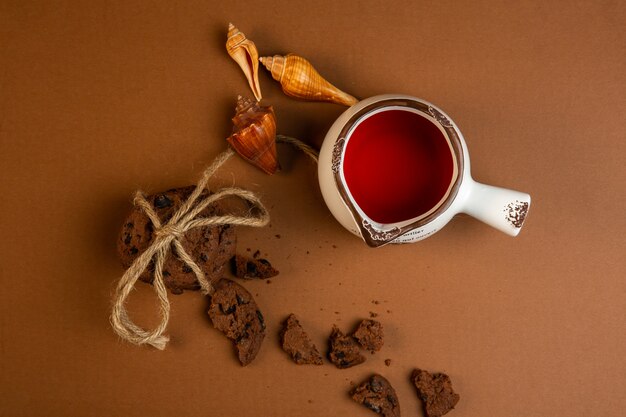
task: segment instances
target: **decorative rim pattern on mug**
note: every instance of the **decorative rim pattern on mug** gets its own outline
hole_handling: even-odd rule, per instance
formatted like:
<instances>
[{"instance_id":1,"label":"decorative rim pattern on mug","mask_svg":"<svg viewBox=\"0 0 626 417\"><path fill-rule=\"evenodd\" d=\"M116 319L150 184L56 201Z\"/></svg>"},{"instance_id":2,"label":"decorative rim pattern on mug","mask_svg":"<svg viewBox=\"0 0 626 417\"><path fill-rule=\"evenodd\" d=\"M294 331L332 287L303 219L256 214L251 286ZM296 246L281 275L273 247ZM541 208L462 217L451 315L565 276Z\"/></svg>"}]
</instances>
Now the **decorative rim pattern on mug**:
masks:
<instances>
[{"instance_id":1,"label":"decorative rim pattern on mug","mask_svg":"<svg viewBox=\"0 0 626 417\"><path fill-rule=\"evenodd\" d=\"M344 203L350 211L360 229L361 235L367 244L372 247L378 247L389 243L394 239L413 229L423 226L433 220L450 207L457 195L464 175L464 154L459 133L454 125L442 112L430 105L413 99L397 98L392 98L373 103L356 112L345 124L338 134L333 146L332 159L332 170L337 189ZM451 145L453 154L456 158L458 172L446 199L429 215L410 224L385 230L375 228L368 219L361 215L355 204L351 200L349 193L341 178L341 164L343 152L347 142L347 136L356 122L370 112L379 108L394 106L409 108L417 110L425 116L433 118L442 128Z\"/></svg>"},{"instance_id":2,"label":"decorative rim pattern on mug","mask_svg":"<svg viewBox=\"0 0 626 417\"><path fill-rule=\"evenodd\" d=\"M433 117L444 127L453 127L452 122L439 111L430 105L428 108L428 113Z\"/></svg>"},{"instance_id":3,"label":"decorative rim pattern on mug","mask_svg":"<svg viewBox=\"0 0 626 417\"><path fill-rule=\"evenodd\" d=\"M395 227L387 231L380 230L375 228L372 224L363 218L362 223L363 228L367 231L372 239L376 241L389 241L394 239L399 236L401 232L401 228Z\"/></svg>"},{"instance_id":4,"label":"decorative rim pattern on mug","mask_svg":"<svg viewBox=\"0 0 626 417\"><path fill-rule=\"evenodd\" d=\"M335 143L333 149L331 163L331 169L336 175L339 171L341 160L342 153L345 143L345 137L340 137Z\"/></svg>"}]
</instances>

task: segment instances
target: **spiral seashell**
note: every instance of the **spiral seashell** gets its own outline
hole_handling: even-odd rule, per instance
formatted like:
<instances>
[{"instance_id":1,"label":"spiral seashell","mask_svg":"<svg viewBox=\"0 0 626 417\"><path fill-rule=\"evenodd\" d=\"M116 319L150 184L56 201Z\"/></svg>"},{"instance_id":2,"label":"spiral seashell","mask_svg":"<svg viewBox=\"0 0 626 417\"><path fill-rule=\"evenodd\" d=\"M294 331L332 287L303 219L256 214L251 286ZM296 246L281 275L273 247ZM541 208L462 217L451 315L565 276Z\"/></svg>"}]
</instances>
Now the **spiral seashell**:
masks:
<instances>
[{"instance_id":1,"label":"spiral seashell","mask_svg":"<svg viewBox=\"0 0 626 417\"><path fill-rule=\"evenodd\" d=\"M271 72L273 78L280 82L284 93L289 96L311 101L320 101L331 102L348 106L356 104L358 100L352 96L340 90L323 78L305 58L293 54L289 54L285 56L279 55L275 55L271 57L262 57L258 60Z\"/></svg>"},{"instance_id":2,"label":"spiral seashell","mask_svg":"<svg viewBox=\"0 0 626 417\"><path fill-rule=\"evenodd\" d=\"M226 47L228 54L236 61L243 71L247 79L251 89L258 102L262 99L261 91L258 79L258 53L255 44L250 40L231 23L229 23L228 33Z\"/></svg>"},{"instance_id":3,"label":"spiral seashell","mask_svg":"<svg viewBox=\"0 0 626 417\"><path fill-rule=\"evenodd\" d=\"M262 106L253 99L239 96L237 103L235 116L232 118L233 124L233 133L227 140L233 149L242 157L268 174L274 174L279 168L277 157L276 144L276 120L272 106Z\"/></svg>"}]
</instances>

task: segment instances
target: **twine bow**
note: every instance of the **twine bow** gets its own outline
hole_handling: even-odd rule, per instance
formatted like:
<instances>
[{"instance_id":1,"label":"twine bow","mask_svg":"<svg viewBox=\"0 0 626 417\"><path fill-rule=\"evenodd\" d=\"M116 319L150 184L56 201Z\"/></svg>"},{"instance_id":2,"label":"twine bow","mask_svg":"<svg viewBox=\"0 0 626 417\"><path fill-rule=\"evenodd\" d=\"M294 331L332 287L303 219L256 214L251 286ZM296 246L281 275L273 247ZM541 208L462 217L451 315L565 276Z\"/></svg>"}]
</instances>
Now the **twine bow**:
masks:
<instances>
[{"instance_id":1,"label":"twine bow","mask_svg":"<svg viewBox=\"0 0 626 417\"><path fill-rule=\"evenodd\" d=\"M192 193L166 224L163 224L141 190L136 192L133 202L148 216L154 227L154 241L132 264L126 271L117 285L111 317L111 323L116 333L125 340L138 345L149 344L160 350L164 349L170 338L164 334L170 315L170 306L163 276L163 268L165 260L172 248L182 262L192 270L204 294L210 294L214 291L211 284L206 278L203 272L186 251L180 241L186 232L193 228L222 225L242 225L256 227L262 227L269 223L269 213L255 194L249 191L233 187L222 189L215 193L200 197L211 177L234 153L232 149L228 149L218 156L215 160L204 172ZM155 271L153 285L159 301L161 320L159 325L153 330L146 330L133 323L129 316L125 306L126 301L136 282L154 258ZM236 196L252 204L250 214L246 216L224 215L208 217L198 217L200 213L210 205L228 196ZM253 214L255 208L257 213Z\"/></svg>"},{"instance_id":2,"label":"twine bow","mask_svg":"<svg viewBox=\"0 0 626 417\"><path fill-rule=\"evenodd\" d=\"M222 225L240 225L256 227L262 227L268 224L270 220L269 213L255 194L249 191L234 187L222 189L218 192L201 197L202 193L207 186L209 180L219 168L235 153L230 147L217 157L214 161L204 172L192 193L167 223L163 225L153 208L147 200L143 192L137 190L132 203L141 208L153 224L154 232L154 239L151 245L134 261L121 278L116 288L110 321L115 332L123 339L137 345L148 344L160 350L164 349L170 338L164 334L170 315L170 306L163 276L163 268L165 260L172 248L183 263L192 270L204 294L212 294L213 288L200 268L185 250L179 240L192 228ZM125 306L126 301L136 282L153 260L155 265L153 285L159 301L161 320L156 329L150 331L140 327L131 320ZM228 196L236 196L252 204L250 214L246 216L225 215L209 217L198 217L200 213L210 205ZM298 139L277 134L276 140L296 147L317 163L318 155L317 151ZM253 215L253 209L258 213Z\"/></svg>"}]
</instances>

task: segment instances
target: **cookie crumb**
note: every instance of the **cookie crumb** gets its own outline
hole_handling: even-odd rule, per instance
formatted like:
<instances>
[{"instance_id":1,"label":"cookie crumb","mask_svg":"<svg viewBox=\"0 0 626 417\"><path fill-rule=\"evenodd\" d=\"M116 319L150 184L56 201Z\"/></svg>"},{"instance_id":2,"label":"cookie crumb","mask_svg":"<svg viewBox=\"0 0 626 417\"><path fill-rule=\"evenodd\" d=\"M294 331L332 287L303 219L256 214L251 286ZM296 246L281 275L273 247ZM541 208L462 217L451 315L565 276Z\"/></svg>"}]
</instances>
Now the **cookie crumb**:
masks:
<instances>
[{"instance_id":1,"label":"cookie crumb","mask_svg":"<svg viewBox=\"0 0 626 417\"><path fill-rule=\"evenodd\" d=\"M361 355L359 347L356 340L352 336L343 334L339 328L333 325L332 331L329 340L329 347L328 358L337 368L342 369L348 368L362 363L365 361L365 357Z\"/></svg>"},{"instance_id":2,"label":"cookie crumb","mask_svg":"<svg viewBox=\"0 0 626 417\"><path fill-rule=\"evenodd\" d=\"M305 332L295 314L290 314L283 324L283 328L280 334L281 346L284 351L289 354L294 362L299 365L308 364L323 365L322 357L306 332Z\"/></svg>"},{"instance_id":3,"label":"cookie crumb","mask_svg":"<svg viewBox=\"0 0 626 417\"><path fill-rule=\"evenodd\" d=\"M425 370L415 369L412 374L411 379L423 404L425 413L427 417L440 417L454 409L460 398L458 394L453 391L450 378L446 374L440 373L435 373L431 374Z\"/></svg>"},{"instance_id":4,"label":"cookie crumb","mask_svg":"<svg viewBox=\"0 0 626 417\"><path fill-rule=\"evenodd\" d=\"M384 362L387 367L391 366L392 360L390 359L386 359Z\"/></svg>"},{"instance_id":5,"label":"cookie crumb","mask_svg":"<svg viewBox=\"0 0 626 417\"><path fill-rule=\"evenodd\" d=\"M244 279L265 279L278 275L279 271L273 267L267 259L258 259L243 257L245 256L236 255L232 257L231 262L233 273L236 277Z\"/></svg>"},{"instance_id":6,"label":"cookie crumb","mask_svg":"<svg viewBox=\"0 0 626 417\"><path fill-rule=\"evenodd\" d=\"M370 311L369 314L371 319L372 318L376 318L378 315L378 313Z\"/></svg>"},{"instance_id":7,"label":"cookie crumb","mask_svg":"<svg viewBox=\"0 0 626 417\"><path fill-rule=\"evenodd\" d=\"M380 375L374 374L367 380L355 387L351 392L352 399L358 403L375 412L385 417L400 417L400 407L396 392L388 381Z\"/></svg>"},{"instance_id":8,"label":"cookie crumb","mask_svg":"<svg viewBox=\"0 0 626 417\"><path fill-rule=\"evenodd\" d=\"M380 350L384 343L384 334L382 324L375 320L363 320L358 326L352 335L362 348L368 350L372 354Z\"/></svg>"}]
</instances>

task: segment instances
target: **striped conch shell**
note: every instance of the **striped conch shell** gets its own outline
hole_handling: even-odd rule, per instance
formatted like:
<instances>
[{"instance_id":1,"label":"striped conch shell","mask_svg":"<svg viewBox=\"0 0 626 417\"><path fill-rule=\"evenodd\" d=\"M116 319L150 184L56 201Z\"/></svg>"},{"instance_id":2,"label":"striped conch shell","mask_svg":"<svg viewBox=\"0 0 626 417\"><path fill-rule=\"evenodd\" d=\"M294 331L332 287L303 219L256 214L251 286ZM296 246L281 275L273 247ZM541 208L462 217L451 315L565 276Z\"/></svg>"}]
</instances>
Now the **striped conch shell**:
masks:
<instances>
[{"instance_id":1,"label":"striped conch shell","mask_svg":"<svg viewBox=\"0 0 626 417\"><path fill-rule=\"evenodd\" d=\"M262 106L253 99L239 96L237 103L235 116L232 118L233 124L233 133L227 140L233 149L242 157L268 174L274 174L279 168L276 149L276 120L272 106Z\"/></svg>"},{"instance_id":2,"label":"striped conch shell","mask_svg":"<svg viewBox=\"0 0 626 417\"><path fill-rule=\"evenodd\" d=\"M324 79L307 60L299 56L293 54L289 54L285 56L277 55L270 57L261 57L260 61L271 73L273 78L280 82L284 93L289 96L311 101L322 101L351 106L357 103L357 99L350 95L342 91Z\"/></svg>"},{"instance_id":3,"label":"striped conch shell","mask_svg":"<svg viewBox=\"0 0 626 417\"><path fill-rule=\"evenodd\" d=\"M251 89L258 102L262 99L261 91L258 79L258 53L255 44L250 40L231 23L229 23L226 47L228 54L236 61L243 71L247 79Z\"/></svg>"}]
</instances>

